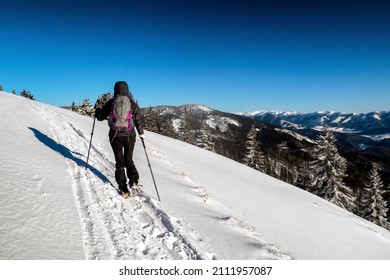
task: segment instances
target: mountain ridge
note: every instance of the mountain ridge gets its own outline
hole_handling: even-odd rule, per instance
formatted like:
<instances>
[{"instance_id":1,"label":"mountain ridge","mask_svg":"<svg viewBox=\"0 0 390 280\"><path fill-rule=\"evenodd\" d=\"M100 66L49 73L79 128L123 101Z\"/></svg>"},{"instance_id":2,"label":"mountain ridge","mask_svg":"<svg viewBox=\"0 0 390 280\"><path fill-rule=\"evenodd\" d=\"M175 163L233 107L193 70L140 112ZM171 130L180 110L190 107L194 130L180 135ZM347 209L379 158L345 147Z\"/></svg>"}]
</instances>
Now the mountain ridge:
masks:
<instances>
[{"instance_id":1,"label":"mountain ridge","mask_svg":"<svg viewBox=\"0 0 390 280\"><path fill-rule=\"evenodd\" d=\"M270 111L260 110L258 111L236 114L241 115L264 121L284 127L297 130L298 129L313 128L311 129L321 130L325 125L342 133L352 133L369 136L390 133L390 111L376 111L365 113L326 111L321 111L306 113L291 111Z\"/></svg>"},{"instance_id":2,"label":"mountain ridge","mask_svg":"<svg viewBox=\"0 0 390 280\"><path fill-rule=\"evenodd\" d=\"M293 127L280 125L267 119L258 119L242 115L223 112L203 105L195 105L188 104L177 106L159 106L142 109L151 110L156 113L161 123L161 131L155 131L163 134L165 124L172 121L176 126L176 132L182 116L185 109L190 117L193 136L196 140L201 133L203 123L208 125L209 134L213 136L216 146L216 152L242 163L243 158L246 152L245 143L248 131L254 124L258 129L258 139L265 155L270 161L269 168L266 173L293 185L299 173L299 167L313 159L312 150L320 133L320 129L294 125ZM385 180L390 172L390 143L385 140L376 141L366 136L355 133L343 133L335 129L334 133L337 138L337 143L341 153L349 161L347 184L357 189L363 188L372 163L380 164L383 174ZM206 108L208 110L199 110L199 106ZM272 119L277 119L273 114Z\"/></svg>"}]
</instances>

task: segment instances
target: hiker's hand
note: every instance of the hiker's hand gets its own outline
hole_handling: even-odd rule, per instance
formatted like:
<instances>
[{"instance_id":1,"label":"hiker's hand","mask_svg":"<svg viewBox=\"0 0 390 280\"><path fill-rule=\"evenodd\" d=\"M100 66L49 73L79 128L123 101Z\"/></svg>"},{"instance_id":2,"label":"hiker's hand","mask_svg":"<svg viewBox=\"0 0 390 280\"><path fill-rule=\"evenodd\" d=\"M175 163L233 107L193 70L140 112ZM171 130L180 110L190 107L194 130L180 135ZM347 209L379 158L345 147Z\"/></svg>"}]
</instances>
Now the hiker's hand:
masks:
<instances>
[{"instance_id":1,"label":"hiker's hand","mask_svg":"<svg viewBox=\"0 0 390 280\"><path fill-rule=\"evenodd\" d=\"M95 104L94 107L94 109L99 108L100 108L100 104L99 99L98 99Z\"/></svg>"},{"instance_id":2,"label":"hiker's hand","mask_svg":"<svg viewBox=\"0 0 390 280\"><path fill-rule=\"evenodd\" d=\"M142 134L138 136L142 139L144 139L144 134Z\"/></svg>"}]
</instances>

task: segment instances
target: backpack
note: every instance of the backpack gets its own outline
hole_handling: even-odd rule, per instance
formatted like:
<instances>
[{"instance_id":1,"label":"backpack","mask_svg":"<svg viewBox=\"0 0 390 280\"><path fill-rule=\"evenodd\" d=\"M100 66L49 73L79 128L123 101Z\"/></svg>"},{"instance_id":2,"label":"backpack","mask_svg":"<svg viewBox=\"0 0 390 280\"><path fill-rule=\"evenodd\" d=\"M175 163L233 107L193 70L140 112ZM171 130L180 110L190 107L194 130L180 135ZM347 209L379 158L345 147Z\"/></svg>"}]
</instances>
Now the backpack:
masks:
<instances>
[{"instance_id":1,"label":"backpack","mask_svg":"<svg viewBox=\"0 0 390 280\"><path fill-rule=\"evenodd\" d=\"M127 132L131 131L131 120L132 116L131 109L131 101L129 96L127 95L117 95L114 99L112 104L111 111L109 116L108 123L111 129L112 129L119 132Z\"/></svg>"}]
</instances>

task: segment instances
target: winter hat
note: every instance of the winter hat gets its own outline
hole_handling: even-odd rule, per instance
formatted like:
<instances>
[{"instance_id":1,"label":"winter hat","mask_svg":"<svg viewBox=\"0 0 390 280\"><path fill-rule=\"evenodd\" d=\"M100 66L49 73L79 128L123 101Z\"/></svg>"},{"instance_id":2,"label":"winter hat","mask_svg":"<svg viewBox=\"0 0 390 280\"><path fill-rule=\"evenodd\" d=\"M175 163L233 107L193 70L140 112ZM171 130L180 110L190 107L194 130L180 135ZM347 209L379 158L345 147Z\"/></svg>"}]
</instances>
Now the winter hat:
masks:
<instances>
[{"instance_id":1,"label":"winter hat","mask_svg":"<svg viewBox=\"0 0 390 280\"><path fill-rule=\"evenodd\" d=\"M124 81L119 81L115 83L114 90L114 95L129 95L129 91L128 84Z\"/></svg>"}]
</instances>

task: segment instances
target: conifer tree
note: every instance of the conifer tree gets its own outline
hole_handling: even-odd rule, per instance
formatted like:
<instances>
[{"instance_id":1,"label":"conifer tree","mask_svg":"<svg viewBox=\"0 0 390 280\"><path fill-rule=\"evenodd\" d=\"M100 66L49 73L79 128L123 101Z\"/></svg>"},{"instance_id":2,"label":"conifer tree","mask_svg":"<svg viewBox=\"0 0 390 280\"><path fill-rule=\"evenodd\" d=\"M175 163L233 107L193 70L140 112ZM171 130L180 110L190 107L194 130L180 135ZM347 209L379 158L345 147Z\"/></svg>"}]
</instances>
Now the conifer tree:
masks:
<instances>
[{"instance_id":1,"label":"conifer tree","mask_svg":"<svg viewBox=\"0 0 390 280\"><path fill-rule=\"evenodd\" d=\"M149 131L157 133L160 133L161 131L161 126L159 118L156 112L153 111L152 107L150 107L143 116L144 118L144 128Z\"/></svg>"},{"instance_id":2,"label":"conifer tree","mask_svg":"<svg viewBox=\"0 0 390 280\"><path fill-rule=\"evenodd\" d=\"M191 124L190 122L188 113L186 108L184 108L180 121L179 130L179 140L192 144L195 144L194 141L192 133Z\"/></svg>"},{"instance_id":3,"label":"conifer tree","mask_svg":"<svg viewBox=\"0 0 390 280\"><path fill-rule=\"evenodd\" d=\"M170 118L169 117L163 125L162 130L162 134L169 137L176 139L177 138L177 134L173 125L173 120Z\"/></svg>"},{"instance_id":4,"label":"conifer tree","mask_svg":"<svg viewBox=\"0 0 390 280\"><path fill-rule=\"evenodd\" d=\"M84 99L81 105L79 106L78 111L79 114L89 116L93 116L95 111L93 106L90 104L89 99Z\"/></svg>"},{"instance_id":5,"label":"conifer tree","mask_svg":"<svg viewBox=\"0 0 390 280\"><path fill-rule=\"evenodd\" d=\"M215 152L215 145L209 132L209 127L205 121L203 121L201 126L200 135L198 139L197 140L197 146L209 151Z\"/></svg>"},{"instance_id":6,"label":"conifer tree","mask_svg":"<svg viewBox=\"0 0 390 280\"><path fill-rule=\"evenodd\" d=\"M149 127L150 131L157 133L160 133L161 131L161 127L160 120L157 114L157 113L152 110L149 121Z\"/></svg>"},{"instance_id":7,"label":"conifer tree","mask_svg":"<svg viewBox=\"0 0 390 280\"><path fill-rule=\"evenodd\" d=\"M311 169L312 178L310 184L315 194L339 206L352 212L356 206L355 198L351 189L344 184L343 179L347 176L346 172L347 166L346 160L339 155L336 144L336 138L330 129L327 126L318 138L317 145L314 150L315 160L311 162Z\"/></svg>"},{"instance_id":8,"label":"conifer tree","mask_svg":"<svg viewBox=\"0 0 390 280\"><path fill-rule=\"evenodd\" d=\"M297 178L295 184L297 187L301 188L310 192L312 192L312 190L310 188L310 182L312 178L311 177L310 170L308 162L304 162L301 166L298 167L298 171Z\"/></svg>"},{"instance_id":9,"label":"conifer tree","mask_svg":"<svg viewBox=\"0 0 390 280\"><path fill-rule=\"evenodd\" d=\"M385 228L388 227L387 215L388 209L386 204L387 204L383 197L384 192L384 186L381 180L380 176L378 172L378 168L375 164L371 171L369 176L368 181L363 189L360 197L360 201L358 214L365 219Z\"/></svg>"},{"instance_id":10,"label":"conifer tree","mask_svg":"<svg viewBox=\"0 0 390 280\"><path fill-rule=\"evenodd\" d=\"M12 93L12 94L16 95L16 92L13 88Z\"/></svg>"},{"instance_id":11,"label":"conifer tree","mask_svg":"<svg viewBox=\"0 0 390 280\"><path fill-rule=\"evenodd\" d=\"M387 188L384 193L384 196L388 198L387 201L386 207L387 211L387 228L390 232L390 182Z\"/></svg>"},{"instance_id":12,"label":"conifer tree","mask_svg":"<svg viewBox=\"0 0 390 280\"><path fill-rule=\"evenodd\" d=\"M19 94L22 96L29 99L34 100L35 100L35 97L29 92L31 91L24 90Z\"/></svg>"},{"instance_id":13,"label":"conifer tree","mask_svg":"<svg viewBox=\"0 0 390 280\"><path fill-rule=\"evenodd\" d=\"M98 97L98 105L101 107L103 107L108 101L112 99L112 94L108 92L106 93L104 93Z\"/></svg>"},{"instance_id":14,"label":"conifer tree","mask_svg":"<svg viewBox=\"0 0 390 280\"><path fill-rule=\"evenodd\" d=\"M260 171L263 172L265 171L265 158L263 153L261 150L259 141L257 139L257 130L255 126L252 126L247 136L247 139L245 145L247 151L245 155L244 160L245 165Z\"/></svg>"},{"instance_id":15,"label":"conifer tree","mask_svg":"<svg viewBox=\"0 0 390 280\"><path fill-rule=\"evenodd\" d=\"M145 109L144 114L142 114L143 121L143 125L144 129L149 130L149 122L151 114L151 107L147 108L149 109Z\"/></svg>"},{"instance_id":16,"label":"conifer tree","mask_svg":"<svg viewBox=\"0 0 390 280\"><path fill-rule=\"evenodd\" d=\"M0 85L0 91L3 91L2 85Z\"/></svg>"}]
</instances>

